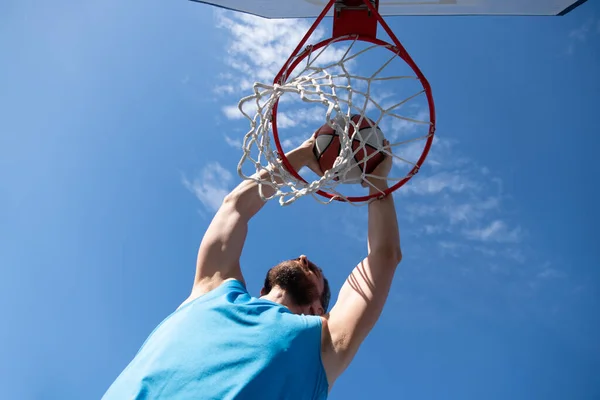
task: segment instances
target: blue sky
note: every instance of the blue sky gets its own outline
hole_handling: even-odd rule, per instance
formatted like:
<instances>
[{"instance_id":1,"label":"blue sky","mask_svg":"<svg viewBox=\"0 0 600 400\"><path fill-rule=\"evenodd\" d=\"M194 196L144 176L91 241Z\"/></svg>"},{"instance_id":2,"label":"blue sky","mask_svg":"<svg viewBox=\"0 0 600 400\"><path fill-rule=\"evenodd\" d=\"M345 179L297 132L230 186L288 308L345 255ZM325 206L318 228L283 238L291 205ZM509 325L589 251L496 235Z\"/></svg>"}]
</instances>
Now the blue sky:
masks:
<instances>
[{"instance_id":1,"label":"blue sky","mask_svg":"<svg viewBox=\"0 0 600 400\"><path fill-rule=\"evenodd\" d=\"M0 6L0 111L0 301L4 317L0 333L0 380L4 399L98 399L132 357L151 330L189 295L197 246L221 196L239 181L235 169L241 154L238 144L248 124L231 110L253 80L273 71L308 21L270 22L249 18L186 1L58 2L3 2ZM331 399L396 398L423 399L591 399L600 397L600 346L598 214L597 113L600 97L600 6L592 0L563 18L396 18L388 21L432 84L438 115L437 138L427 168L396 195L404 255L383 316L351 366L332 391ZM335 291L365 252L366 211L338 203L323 207L308 197L282 209L273 201L252 223L242 262L249 289L257 295L266 269L281 260L304 253L325 269ZM251 40L265 52L248 57L244 40ZM251 60L244 72L236 68L236 61ZM235 36L243 28L254 35Z\"/></svg>"}]
</instances>

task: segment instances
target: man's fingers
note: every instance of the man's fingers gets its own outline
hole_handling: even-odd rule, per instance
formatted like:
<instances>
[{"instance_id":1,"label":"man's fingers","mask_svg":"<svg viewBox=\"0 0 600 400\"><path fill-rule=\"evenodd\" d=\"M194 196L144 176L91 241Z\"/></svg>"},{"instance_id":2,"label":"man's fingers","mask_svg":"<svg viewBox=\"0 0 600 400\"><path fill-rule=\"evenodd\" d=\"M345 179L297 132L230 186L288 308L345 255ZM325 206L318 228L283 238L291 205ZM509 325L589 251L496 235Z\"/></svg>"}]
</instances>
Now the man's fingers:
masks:
<instances>
[{"instance_id":1,"label":"man's fingers","mask_svg":"<svg viewBox=\"0 0 600 400\"><path fill-rule=\"evenodd\" d=\"M316 160L308 163L307 166L310 169L316 174L320 176L321 176L325 173L322 172L320 167L317 161Z\"/></svg>"}]
</instances>

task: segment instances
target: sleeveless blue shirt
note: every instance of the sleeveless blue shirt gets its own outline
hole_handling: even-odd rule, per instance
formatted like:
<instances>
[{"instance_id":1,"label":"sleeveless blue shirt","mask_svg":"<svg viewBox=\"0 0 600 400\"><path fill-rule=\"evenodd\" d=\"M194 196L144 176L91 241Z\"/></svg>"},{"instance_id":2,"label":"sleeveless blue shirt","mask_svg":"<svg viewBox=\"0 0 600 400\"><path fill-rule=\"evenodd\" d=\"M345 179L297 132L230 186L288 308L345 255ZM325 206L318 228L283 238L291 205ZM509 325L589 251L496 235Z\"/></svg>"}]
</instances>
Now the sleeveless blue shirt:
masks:
<instances>
[{"instance_id":1,"label":"sleeveless blue shirt","mask_svg":"<svg viewBox=\"0 0 600 400\"><path fill-rule=\"evenodd\" d=\"M151 334L131 362L110 387L102 400L148 400L152 399L239 400L322 400L328 397L328 384L321 358L321 317L292 314L286 307L270 301L250 296L242 283L236 280L228 280L212 291L182 306L162 322Z\"/></svg>"}]
</instances>

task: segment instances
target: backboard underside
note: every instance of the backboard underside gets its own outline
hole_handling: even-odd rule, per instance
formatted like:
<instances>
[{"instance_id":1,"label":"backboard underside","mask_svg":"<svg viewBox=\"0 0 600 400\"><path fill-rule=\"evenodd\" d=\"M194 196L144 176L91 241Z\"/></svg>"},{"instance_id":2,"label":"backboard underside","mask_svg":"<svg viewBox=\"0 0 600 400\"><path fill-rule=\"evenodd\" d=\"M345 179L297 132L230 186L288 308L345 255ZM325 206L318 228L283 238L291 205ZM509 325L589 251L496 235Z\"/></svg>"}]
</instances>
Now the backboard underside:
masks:
<instances>
[{"instance_id":1,"label":"backboard underside","mask_svg":"<svg viewBox=\"0 0 600 400\"><path fill-rule=\"evenodd\" d=\"M382 16L407 15L486 15L558 16L564 15L585 2L585 0L450 0L411 1L407 0L380 0L379 11ZM328 0L191 0L198 2L268 18L306 18L318 16L328 2Z\"/></svg>"}]
</instances>

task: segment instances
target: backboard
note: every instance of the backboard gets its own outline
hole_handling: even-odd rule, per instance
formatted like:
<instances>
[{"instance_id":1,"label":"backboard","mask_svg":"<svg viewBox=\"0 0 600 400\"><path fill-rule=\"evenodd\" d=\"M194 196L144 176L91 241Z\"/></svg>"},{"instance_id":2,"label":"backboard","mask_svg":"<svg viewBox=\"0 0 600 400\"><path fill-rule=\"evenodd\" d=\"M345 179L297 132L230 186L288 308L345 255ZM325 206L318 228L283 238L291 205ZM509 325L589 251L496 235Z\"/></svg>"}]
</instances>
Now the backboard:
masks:
<instances>
[{"instance_id":1,"label":"backboard","mask_svg":"<svg viewBox=\"0 0 600 400\"><path fill-rule=\"evenodd\" d=\"M379 0L379 12L382 16L403 15L513 15L532 16L536 15L559 16L566 14L585 2L587 0L427 0L423 1L413 0ZM191 0L198 2L268 18L308 18L318 16L328 2L327 0Z\"/></svg>"}]
</instances>

